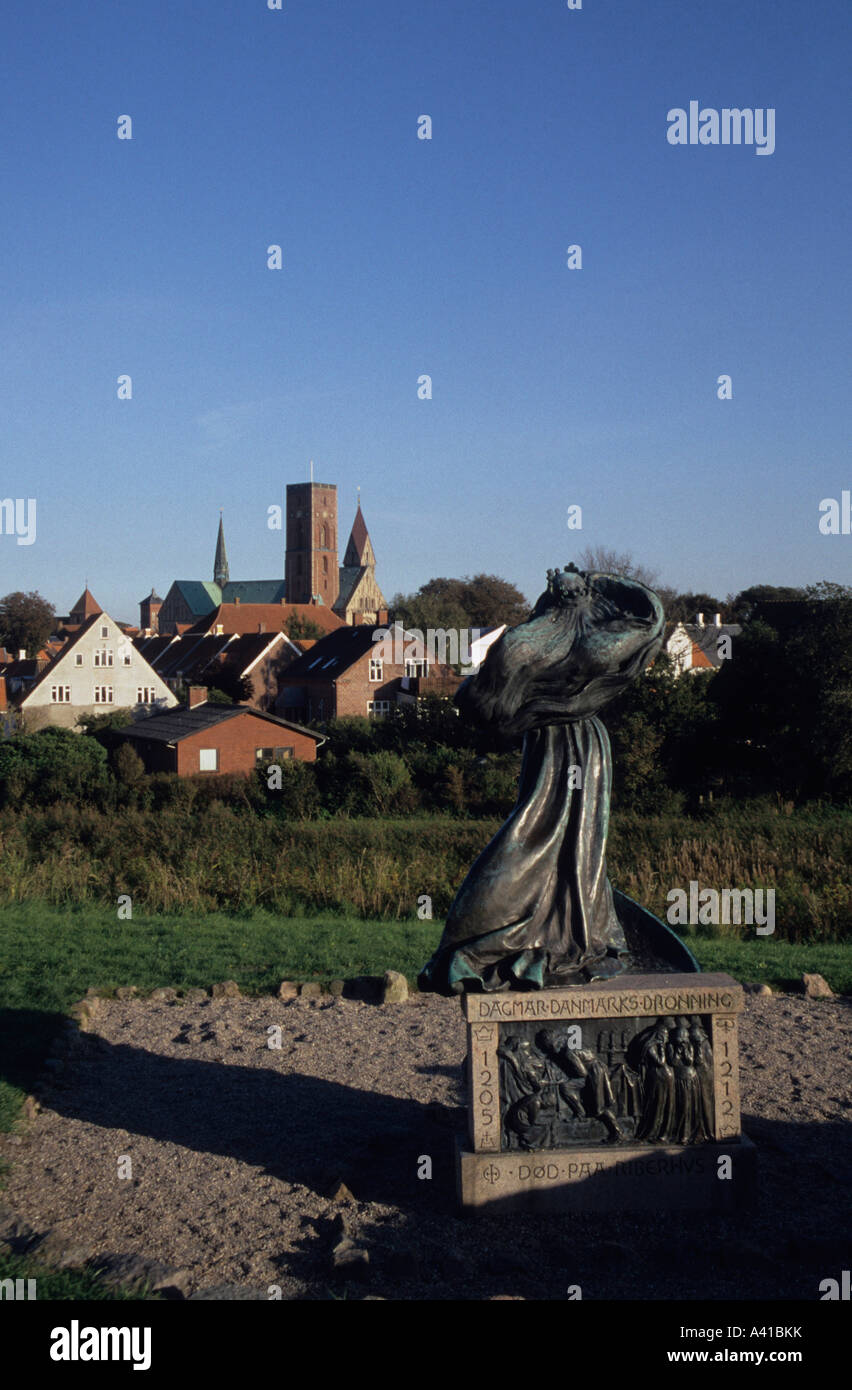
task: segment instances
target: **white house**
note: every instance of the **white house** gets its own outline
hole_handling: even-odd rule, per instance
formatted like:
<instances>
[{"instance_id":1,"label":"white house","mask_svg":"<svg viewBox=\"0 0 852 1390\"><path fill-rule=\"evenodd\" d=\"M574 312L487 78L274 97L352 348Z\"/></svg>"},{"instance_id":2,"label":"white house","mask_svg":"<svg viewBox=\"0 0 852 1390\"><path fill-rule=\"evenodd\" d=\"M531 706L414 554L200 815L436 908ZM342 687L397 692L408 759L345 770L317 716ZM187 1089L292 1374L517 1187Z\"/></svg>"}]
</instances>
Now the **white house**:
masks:
<instances>
[{"instance_id":1,"label":"white house","mask_svg":"<svg viewBox=\"0 0 852 1390\"><path fill-rule=\"evenodd\" d=\"M698 613L695 623L678 622L665 643L665 651L674 663L676 677L687 671L694 673L701 670L717 670L732 654L734 640L742 631L740 624L722 624L720 613L715 613L713 623L705 623L704 613Z\"/></svg>"},{"instance_id":2,"label":"white house","mask_svg":"<svg viewBox=\"0 0 852 1390\"><path fill-rule=\"evenodd\" d=\"M128 709L140 717L179 704L176 697L113 619L104 611L88 617L22 697L19 704L24 729L29 732L51 725L74 729L81 715L107 713L113 710Z\"/></svg>"}]
</instances>

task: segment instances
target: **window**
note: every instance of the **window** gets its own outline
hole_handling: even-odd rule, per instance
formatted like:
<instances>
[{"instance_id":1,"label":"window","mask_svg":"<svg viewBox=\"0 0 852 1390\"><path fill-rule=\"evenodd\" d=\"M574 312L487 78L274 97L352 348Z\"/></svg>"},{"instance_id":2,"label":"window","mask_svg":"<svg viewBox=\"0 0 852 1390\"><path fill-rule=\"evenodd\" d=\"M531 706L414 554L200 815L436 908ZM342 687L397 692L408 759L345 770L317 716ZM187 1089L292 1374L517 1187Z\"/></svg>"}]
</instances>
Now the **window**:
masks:
<instances>
[{"instance_id":1,"label":"window","mask_svg":"<svg viewBox=\"0 0 852 1390\"><path fill-rule=\"evenodd\" d=\"M100 638L105 639L109 637L109 630L108 626L104 625L100 627Z\"/></svg>"},{"instance_id":2,"label":"window","mask_svg":"<svg viewBox=\"0 0 852 1390\"><path fill-rule=\"evenodd\" d=\"M405 662L405 675L408 677L424 677L428 676L428 659L407 659Z\"/></svg>"},{"instance_id":3,"label":"window","mask_svg":"<svg viewBox=\"0 0 852 1390\"><path fill-rule=\"evenodd\" d=\"M218 749L202 749L199 750L199 769L201 772L208 771L218 772Z\"/></svg>"},{"instance_id":4,"label":"window","mask_svg":"<svg viewBox=\"0 0 852 1390\"><path fill-rule=\"evenodd\" d=\"M391 709L391 701L387 700L377 700L367 702L367 714L369 718L380 718L389 714Z\"/></svg>"},{"instance_id":5,"label":"window","mask_svg":"<svg viewBox=\"0 0 852 1390\"><path fill-rule=\"evenodd\" d=\"M137 703L144 704L153 704L156 700L156 690L152 687L137 687Z\"/></svg>"},{"instance_id":6,"label":"window","mask_svg":"<svg viewBox=\"0 0 852 1390\"><path fill-rule=\"evenodd\" d=\"M51 701L54 703L70 703L71 699L71 686L53 685L51 688Z\"/></svg>"},{"instance_id":7,"label":"window","mask_svg":"<svg viewBox=\"0 0 852 1390\"><path fill-rule=\"evenodd\" d=\"M121 661L123 666L128 667L131 665L132 660L132 656L131 651L127 650L122 653Z\"/></svg>"},{"instance_id":8,"label":"window","mask_svg":"<svg viewBox=\"0 0 852 1390\"><path fill-rule=\"evenodd\" d=\"M75 667L82 667L84 663L84 658L82 653L75 653Z\"/></svg>"},{"instance_id":9,"label":"window","mask_svg":"<svg viewBox=\"0 0 852 1390\"><path fill-rule=\"evenodd\" d=\"M94 687L94 704L112 704L114 692L111 686L100 685Z\"/></svg>"},{"instance_id":10,"label":"window","mask_svg":"<svg viewBox=\"0 0 852 1390\"><path fill-rule=\"evenodd\" d=\"M288 746L275 746L277 747L256 748L256 761L258 765L263 765L271 763L281 763L294 757L295 753L294 747Z\"/></svg>"},{"instance_id":11,"label":"window","mask_svg":"<svg viewBox=\"0 0 852 1390\"><path fill-rule=\"evenodd\" d=\"M95 667L112 667L114 654L112 649L105 649L96 649L93 654L93 663Z\"/></svg>"},{"instance_id":12,"label":"window","mask_svg":"<svg viewBox=\"0 0 852 1390\"><path fill-rule=\"evenodd\" d=\"M371 658L369 664L369 678L370 682L381 682L383 678L383 661L379 658Z\"/></svg>"}]
</instances>

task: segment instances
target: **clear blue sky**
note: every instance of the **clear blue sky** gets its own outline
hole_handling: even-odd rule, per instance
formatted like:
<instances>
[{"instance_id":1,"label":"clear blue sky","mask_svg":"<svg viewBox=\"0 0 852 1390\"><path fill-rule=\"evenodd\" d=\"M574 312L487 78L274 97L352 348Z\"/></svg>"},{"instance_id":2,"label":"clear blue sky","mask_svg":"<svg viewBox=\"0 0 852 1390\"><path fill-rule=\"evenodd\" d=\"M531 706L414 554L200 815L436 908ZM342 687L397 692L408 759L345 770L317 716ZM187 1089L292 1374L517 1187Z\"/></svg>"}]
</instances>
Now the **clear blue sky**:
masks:
<instances>
[{"instance_id":1,"label":"clear blue sky","mask_svg":"<svg viewBox=\"0 0 852 1390\"><path fill-rule=\"evenodd\" d=\"M284 537L266 527L267 510L315 459L317 479L339 484L342 550L359 485L386 595L436 576L493 570L536 597L546 568L597 542L633 552L672 585L724 595L756 582L852 581L852 536L821 536L818 503L850 486L849 82L852 12L848 0L647 0L585 0L579 12L556 0L286 0L280 13L259 0L15 3L4 11L0 97L0 420L3 456L0 495L38 499L37 543L26 547L0 535L0 591L37 589L65 612L87 581L112 615L136 622L138 598L179 578L211 578L219 507L223 507L232 578L281 576ZM690 104L776 109L776 152L760 157L753 146L670 146L666 112ZM285 268L267 270L266 247L281 244ZM117 400L118 374L132 375L133 401ZM583 506L583 532L567 530L567 508ZM583 270L566 268L566 247L582 245ZM734 399L718 401L716 378L730 373ZM417 399L420 374L433 376L433 400ZM132 116L133 140L117 140L117 118ZM433 140L417 140L419 115L432 116Z\"/></svg>"}]
</instances>

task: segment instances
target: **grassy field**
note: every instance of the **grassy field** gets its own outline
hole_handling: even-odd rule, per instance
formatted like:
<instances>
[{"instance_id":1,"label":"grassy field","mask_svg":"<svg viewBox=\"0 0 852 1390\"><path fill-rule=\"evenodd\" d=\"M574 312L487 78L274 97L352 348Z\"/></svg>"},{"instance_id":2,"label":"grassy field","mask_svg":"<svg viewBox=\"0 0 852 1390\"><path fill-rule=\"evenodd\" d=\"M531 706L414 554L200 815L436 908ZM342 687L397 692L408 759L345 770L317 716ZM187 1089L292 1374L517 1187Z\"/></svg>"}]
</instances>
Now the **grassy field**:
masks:
<instances>
[{"instance_id":1,"label":"grassy field","mask_svg":"<svg viewBox=\"0 0 852 1390\"><path fill-rule=\"evenodd\" d=\"M120 810L110 813L67 804L0 814L0 901L110 906L122 895L131 896L135 913L182 914L264 910L290 918L328 913L368 920L404 921L414 917L420 895L430 896L436 918L444 916L469 866L499 827L500 820L433 817L291 820L214 802L147 812ZM609 875L616 886L664 918L669 890L697 881L704 887L774 888L778 937L788 941L841 941L852 938L852 811L823 805L789 809L764 801L715 805L700 816L613 813L608 846Z\"/></svg>"}]
</instances>

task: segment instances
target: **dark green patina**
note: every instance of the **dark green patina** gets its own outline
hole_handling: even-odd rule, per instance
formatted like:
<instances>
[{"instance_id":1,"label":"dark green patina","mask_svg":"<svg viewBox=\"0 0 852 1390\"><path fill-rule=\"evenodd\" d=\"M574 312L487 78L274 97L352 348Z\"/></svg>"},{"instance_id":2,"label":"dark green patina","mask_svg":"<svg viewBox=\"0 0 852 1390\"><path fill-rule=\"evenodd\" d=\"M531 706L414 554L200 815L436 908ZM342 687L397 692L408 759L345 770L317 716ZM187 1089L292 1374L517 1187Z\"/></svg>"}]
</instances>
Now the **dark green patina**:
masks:
<instances>
[{"instance_id":1,"label":"dark green patina","mask_svg":"<svg viewBox=\"0 0 852 1390\"><path fill-rule=\"evenodd\" d=\"M605 851L610 807L611 761L609 738L597 712L652 661L661 646L664 617L659 597L641 583L611 575L569 569L548 571L548 585L527 621L508 631L491 647L480 670L460 687L456 699L464 716L508 734L524 734L523 757L517 802L507 821L470 869L453 902L438 950L420 974L420 989L448 994L471 990L537 989L606 979L630 969L698 970L692 955L664 924L622 894L614 895L607 877Z\"/></svg>"}]
</instances>

